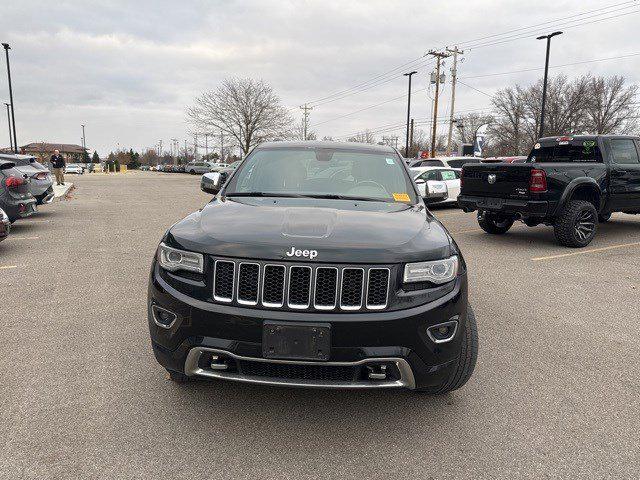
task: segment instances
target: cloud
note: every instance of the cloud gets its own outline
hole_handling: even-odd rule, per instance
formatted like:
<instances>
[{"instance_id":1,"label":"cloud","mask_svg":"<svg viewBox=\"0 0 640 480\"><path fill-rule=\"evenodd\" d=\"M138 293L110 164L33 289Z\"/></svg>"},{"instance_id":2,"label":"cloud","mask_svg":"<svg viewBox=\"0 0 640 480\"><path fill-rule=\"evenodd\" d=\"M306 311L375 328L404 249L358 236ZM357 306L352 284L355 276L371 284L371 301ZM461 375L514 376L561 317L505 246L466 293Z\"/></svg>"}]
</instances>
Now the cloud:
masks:
<instances>
[{"instance_id":1,"label":"cloud","mask_svg":"<svg viewBox=\"0 0 640 480\"><path fill-rule=\"evenodd\" d=\"M104 154L118 144L141 149L163 139L188 137L183 111L202 90L213 88L226 76L248 76L261 78L272 84L286 105L296 110L302 104L357 85L444 45L521 28L603 6L598 1L548 1L527 5L520 2L486 0L482 2L366 1L231 1L51 2L26 0L3 7L0 28L4 41L10 42L19 141L78 142L79 123L86 123L89 145ZM402 123L407 112L403 98L353 115L347 114L405 94L406 81L400 68L391 76L378 77L380 85L313 109L311 119L320 135L339 135L382 125ZM640 51L640 43L634 36L637 14L569 29L553 43L552 65ZM545 48L532 37L489 47L466 50L459 72L461 77L525 69L542 65ZM637 82L639 57L558 69L570 75L589 72L622 74ZM424 122L430 117L431 103L428 92L429 61L418 62L419 74L414 77L413 117ZM540 77L539 71L462 80L472 86L489 93L515 82L530 83ZM488 107L490 98L460 84L456 104L460 111ZM448 114L450 89L447 83L442 94L440 116ZM5 75L0 74L0 100L7 90ZM449 60L442 71L449 75Z\"/></svg>"}]
</instances>

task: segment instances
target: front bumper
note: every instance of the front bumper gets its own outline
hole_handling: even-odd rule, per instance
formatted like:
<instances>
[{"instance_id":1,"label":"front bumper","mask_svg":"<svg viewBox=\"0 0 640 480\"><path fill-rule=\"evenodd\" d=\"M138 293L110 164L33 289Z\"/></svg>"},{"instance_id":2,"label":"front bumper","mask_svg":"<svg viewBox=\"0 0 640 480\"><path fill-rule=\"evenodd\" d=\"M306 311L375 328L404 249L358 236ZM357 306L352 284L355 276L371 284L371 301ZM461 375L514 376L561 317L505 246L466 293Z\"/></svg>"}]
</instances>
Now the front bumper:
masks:
<instances>
[{"instance_id":1,"label":"front bumper","mask_svg":"<svg viewBox=\"0 0 640 480\"><path fill-rule=\"evenodd\" d=\"M458 277L452 290L441 298L426 304L404 310L384 311L361 313L319 313L266 310L217 304L194 299L178 291L157 275L154 261L148 292L148 322L154 354L159 363L168 370L182 372L188 375L230 380L249 383L305 387L340 388L425 388L441 385L451 374L459 358L467 312L467 282L465 274ZM306 361L281 359L265 359L262 354L263 321L267 320L331 324L331 349L328 361ZM459 327L451 340L445 343L437 343L428 337L427 328L456 318ZM153 304L176 314L176 320L168 327L156 324L152 310ZM379 372L382 367L389 373L385 378L372 379L368 376L372 370ZM211 360L216 356L228 366L221 369Z\"/></svg>"},{"instance_id":2,"label":"front bumper","mask_svg":"<svg viewBox=\"0 0 640 480\"><path fill-rule=\"evenodd\" d=\"M461 208L467 212L479 210L504 214L520 214L524 217L542 217L546 216L549 210L549 202L545 201L509 199L460 195L457 200Z\"/></svg>"}]
</instances>

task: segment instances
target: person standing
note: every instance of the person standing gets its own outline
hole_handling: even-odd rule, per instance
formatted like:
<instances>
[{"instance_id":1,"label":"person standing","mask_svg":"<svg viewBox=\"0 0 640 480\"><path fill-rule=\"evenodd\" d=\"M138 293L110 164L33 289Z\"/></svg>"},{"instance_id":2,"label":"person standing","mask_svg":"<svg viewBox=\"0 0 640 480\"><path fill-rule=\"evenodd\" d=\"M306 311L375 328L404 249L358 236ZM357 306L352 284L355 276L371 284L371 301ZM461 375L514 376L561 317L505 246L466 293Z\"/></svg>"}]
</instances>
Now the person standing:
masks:
<instances>
[{"instance_id":1,"label":"person standing","mask_svg":"<svg viewBox=\"0 0 640 480\"><path fill-rule=\"evenodd\" d=\"M65 162L64 157L60 154L59 150L56 149L50 159L53 169L57 185L65 185L64 180L64 174Z\"/></svg>"}]
</instances>

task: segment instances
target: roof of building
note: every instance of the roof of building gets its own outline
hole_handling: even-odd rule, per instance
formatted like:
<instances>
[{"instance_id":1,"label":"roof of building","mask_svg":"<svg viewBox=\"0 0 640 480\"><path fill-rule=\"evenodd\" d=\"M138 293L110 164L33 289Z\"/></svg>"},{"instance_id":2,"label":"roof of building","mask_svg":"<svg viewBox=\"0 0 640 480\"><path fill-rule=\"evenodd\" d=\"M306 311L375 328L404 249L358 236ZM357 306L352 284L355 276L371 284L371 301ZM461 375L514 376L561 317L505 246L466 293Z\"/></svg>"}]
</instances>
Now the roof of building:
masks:
<instances>
[{"instance_id":1,"label":"roof of building","mask_svg":"<svg viewBox=\"0 0 640 480\"><path fill-rule=\"evenodd\" d=\"M73 144L52 143L40 142L35 142L20 147L21 151L34 152L51 152L55 150L66 153L83 153L83 147L79 145Z\"/></svg>"}]
</instances>

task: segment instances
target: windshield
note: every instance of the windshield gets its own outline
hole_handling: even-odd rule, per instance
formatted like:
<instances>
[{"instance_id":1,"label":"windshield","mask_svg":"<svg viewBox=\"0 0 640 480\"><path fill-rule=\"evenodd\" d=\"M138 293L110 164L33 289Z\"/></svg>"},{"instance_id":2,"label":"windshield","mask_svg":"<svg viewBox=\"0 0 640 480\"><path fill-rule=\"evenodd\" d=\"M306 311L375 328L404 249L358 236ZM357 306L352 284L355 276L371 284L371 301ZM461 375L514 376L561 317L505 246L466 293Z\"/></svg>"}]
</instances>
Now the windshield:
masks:
<instances>
[{"instance_id":1,"label":"windshield","mask_svg":"<svg viewBox=\"0 0 640 480\"><path fill-rule=\"evenodd\" d=\"M529 155L528 162L546 163L555 162L571 163L576 162L602 162L602 158L600 150L595 140L572 140L560 141L556 143L544 144L537 143Z\"/></svg>"},{"instance_id":2,"label":"windshield","mask_svg":"<svg viewBox=\"0 0 640 480\"><path fill-rule=\"evenodd\" d=\"M260 194L278 196L305 196L339 198L355 198L389 202L416 203L417 199L410 179L396 154L325 148L276 148L256 150L242 163L226 188L226 196Z\"/></svg>"}]
</instances>

